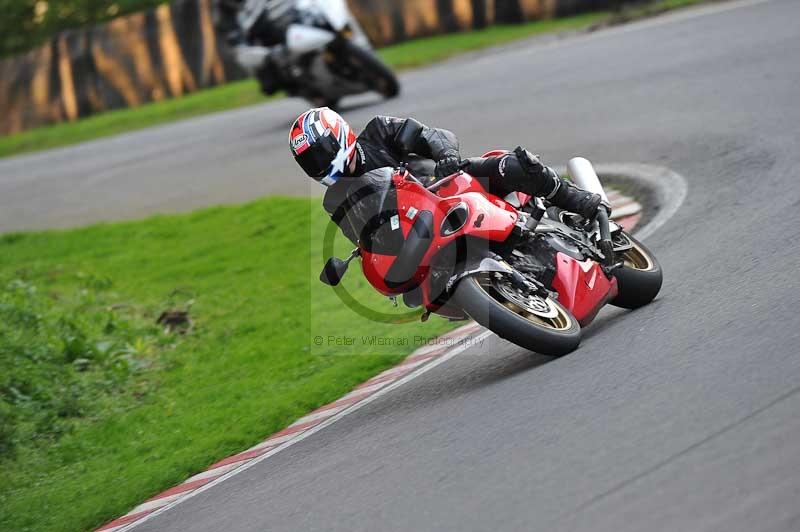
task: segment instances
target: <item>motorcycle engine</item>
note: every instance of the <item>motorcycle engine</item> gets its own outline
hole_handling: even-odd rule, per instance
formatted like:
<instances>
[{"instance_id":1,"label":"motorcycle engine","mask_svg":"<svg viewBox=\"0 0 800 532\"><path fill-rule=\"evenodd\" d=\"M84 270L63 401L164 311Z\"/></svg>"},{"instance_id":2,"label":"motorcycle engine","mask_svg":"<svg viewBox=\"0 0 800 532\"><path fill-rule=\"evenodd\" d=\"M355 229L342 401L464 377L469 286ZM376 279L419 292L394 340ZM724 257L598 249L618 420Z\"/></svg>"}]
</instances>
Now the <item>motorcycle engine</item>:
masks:
<instances>
[{"instance_id":1,"label":"motorcycle engine","mask_svg":"<svg viewBox=\"0 0 800 532\"><path fill-rule=\"evenodd\" d=\"M515 249L507 260L512 267L527 277L535 278L547 288L552 290L552 283L556 273L555 259L557 251L547 243L545 239L541 237L537 237L524 242Z\"/></svg>"}]
</instances>

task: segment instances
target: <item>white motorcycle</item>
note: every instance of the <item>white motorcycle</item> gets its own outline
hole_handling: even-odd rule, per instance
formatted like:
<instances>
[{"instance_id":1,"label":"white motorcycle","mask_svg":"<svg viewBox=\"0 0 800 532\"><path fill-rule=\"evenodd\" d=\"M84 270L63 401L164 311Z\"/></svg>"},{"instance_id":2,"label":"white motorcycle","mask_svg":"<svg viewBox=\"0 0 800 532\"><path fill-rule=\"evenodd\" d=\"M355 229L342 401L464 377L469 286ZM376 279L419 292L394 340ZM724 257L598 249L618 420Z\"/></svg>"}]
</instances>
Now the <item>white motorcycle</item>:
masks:
<instances>
[{"instance_id":1,"label":"white motorcycle","mask_svg":"<svg viewBox=\"0 0 800 532\"><path fill-rule=\"evenodd\" d=\"M270 55L273 62L270 71L256 71L256 76L261 79L263 89L267 83L274 85L278 76L277 84L291 95L305 98L315 105L335 108L342 97L372 91L377 92L386 98L392 98L398 95L400 90L399 82L393 72L375 53L367 37L347 6L345 0L297 0L294 4L292 22L286 30L286 51L276 58ZM254 19L268 7L268 0L248 0L240 17ZM246 61L239 58L240 64L257 63L270 53L268 48L250 46L246 52L255 56Z\"/></svg>"}]
</instances>

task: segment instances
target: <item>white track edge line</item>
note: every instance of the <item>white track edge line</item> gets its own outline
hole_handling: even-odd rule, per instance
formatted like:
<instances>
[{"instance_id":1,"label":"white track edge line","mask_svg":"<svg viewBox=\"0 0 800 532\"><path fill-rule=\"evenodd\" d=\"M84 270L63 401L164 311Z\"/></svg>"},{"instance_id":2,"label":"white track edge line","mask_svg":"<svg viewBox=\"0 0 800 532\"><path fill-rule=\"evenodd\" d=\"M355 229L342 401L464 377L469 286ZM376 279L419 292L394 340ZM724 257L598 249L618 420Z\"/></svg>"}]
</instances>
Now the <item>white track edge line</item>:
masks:
<instances>
[{"instance_id":1,"label":"white track edge line","mask_svg":"<svg viewBox=\"0 0 800 532\"><path fill-rule=\"evenodd\" d=\"M115 529L115 532L126 532L146 522L201 493L250 468L316 433L346 416L369 404L378 398L442 364L468 349L475 343L481 342L493 334L492 332L487 330L475 337L472 342L466 342L452 349L444 354L376 392L357 403L315 426L301 433L295 438L237 468L212 481L183 497L121 528Z\"/></svg>"},{"instance_id":2,"label":"white track edge line","mask_svg":"<svg viewBox=\"0 0 800 532\"><path fill-rule=\"evenodd\" d=\"M655 193L657 202L656 215L646 224L635 231L636 239L644 240L653 234L676 214L686 199L688 192L688 182L683 176L668 168L654 165L633 163L608 164L599 164L595 167L602 180L602 175L617 176L636 182L642 183Z\"/></svg>"},{"instance_id":3,"label":"white track edge line","mask_svg":"<svg viewBox=\"0 0 800 532\"><path fill-rule=\"evenodd\" d=\"M620 207L613 209L612 215L612 219L618 219L639 214L642 210L642 206L636 202L631 202L633 203L628 203Z\"/></svg>"}]
</instances>

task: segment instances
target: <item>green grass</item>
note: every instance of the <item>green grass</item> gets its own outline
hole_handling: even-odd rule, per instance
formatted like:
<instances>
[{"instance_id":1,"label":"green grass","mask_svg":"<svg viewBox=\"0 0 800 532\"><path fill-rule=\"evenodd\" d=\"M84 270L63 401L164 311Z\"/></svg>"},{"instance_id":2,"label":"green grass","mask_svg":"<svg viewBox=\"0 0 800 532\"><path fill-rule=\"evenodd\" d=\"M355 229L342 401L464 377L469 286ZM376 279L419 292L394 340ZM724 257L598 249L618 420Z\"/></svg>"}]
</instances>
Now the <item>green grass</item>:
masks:
<instances>
[{"instance_id":1,"label":"green grass","mask_svg":"<svg viewBox=\"0 0 800 532\"><path fill-rule=\"evenodd\" d=\"M626 7L618 12L597 11L558 19L539 21L515 25L499 25L469 32L442 35L400 43L382 49L378 52L388 64L399 70L418 67L445 60L463 53L501 45L542 34L582 30L600 26L620 23L663 13L668 11L715 0L656 0L648 4Z\"/></svg>"},{"instance_id":2,"label":"green grass","mask_svg":"<svg viewBox=\"0 0 800 532\"><path fill-rule=\"evenodd\" d=\"M442 35L400 43L380 50L379 53L387 63L398 69L415 68L447 59L463 53L500 45L541 34L588 28L604 21L608 21L611 15L606 12L595 12L566 18L533 22L519 25L504 25L492 26L485 29L469 32Z\"/></svg>"},{"instance_id":3,"label":"green grass","mask_svg":"<svg viewBox=\"0 0 800 532\"><path fill-rule=\"evenodd\" d=\"M262 102L268 100L259 93L256 81L245 80L193 93L182 98L146 104L140 107L106 112L74 122L42 127L17 134L0 138L0 157L64 146L213 112L227 110ZM512 25L493 26L482 30L431 37L382 48L378 53L394 68L400 70L417 67L446 59L462 53L499 45L545 33L585 29L600 25L639 18L699 3L705 0L660 0L648 5L627 9L620 13L597 12L559 19Z\"/></svg>"},{"instance_id":4,"label":"green grass","mask_svg":"<svg viewBox=\"0 0 800 532\"><path fill-rule=\"evenodd\" d=\"M344 308L331 289L316 280L322 263L320 244L326 220L316 200L273 198L237 207L213 208L186 215L151 218L143 221L100 225L74 231L0 235L0 306L4 319L33 319L16 340L12 325L0 330L0 368L24 394L10 393L9 379L0 379L0 416L17 418L16 434L4 436L14 447L3 452L0 462L0 530L87 530L120 515L148 497L179 482L221 458L247 448L321 404L332 401L416 348L414 344L372 348L362 345L362 334L402 338L437 335L454 326L438 318L399 325L372 322ZM154 325L159 313L168 308L190 308L193 325L188 334L166 333ZM355 266L344 284L375 310L400 313L371 289ZM345 334L356 339L353 346L314 345L313 337ZM66 409L52 398L63 395L62 390L69 390L76 406Z\"/></svg>"}]
</instances>

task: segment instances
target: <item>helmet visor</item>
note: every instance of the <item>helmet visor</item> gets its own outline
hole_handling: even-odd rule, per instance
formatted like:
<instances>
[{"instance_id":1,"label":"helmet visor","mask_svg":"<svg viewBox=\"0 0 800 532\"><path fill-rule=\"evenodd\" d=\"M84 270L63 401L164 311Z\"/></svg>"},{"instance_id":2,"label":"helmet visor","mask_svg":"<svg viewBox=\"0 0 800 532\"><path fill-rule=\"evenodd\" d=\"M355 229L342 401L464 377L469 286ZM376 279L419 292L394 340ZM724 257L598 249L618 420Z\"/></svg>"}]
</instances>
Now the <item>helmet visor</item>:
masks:
<instances>
[{"instance_id":1,"label":"helmet visor","mask_svg":"<svg viewBox=\"0 0 800 532\"><path fill-rule=\"evenodd\" d=\"M317 179L325 177L332 163L341 148L341 146L337 139L328 131L308 148L295 157L298 163L301 167L308 175Z\"/></svg>"}]
</instances>

